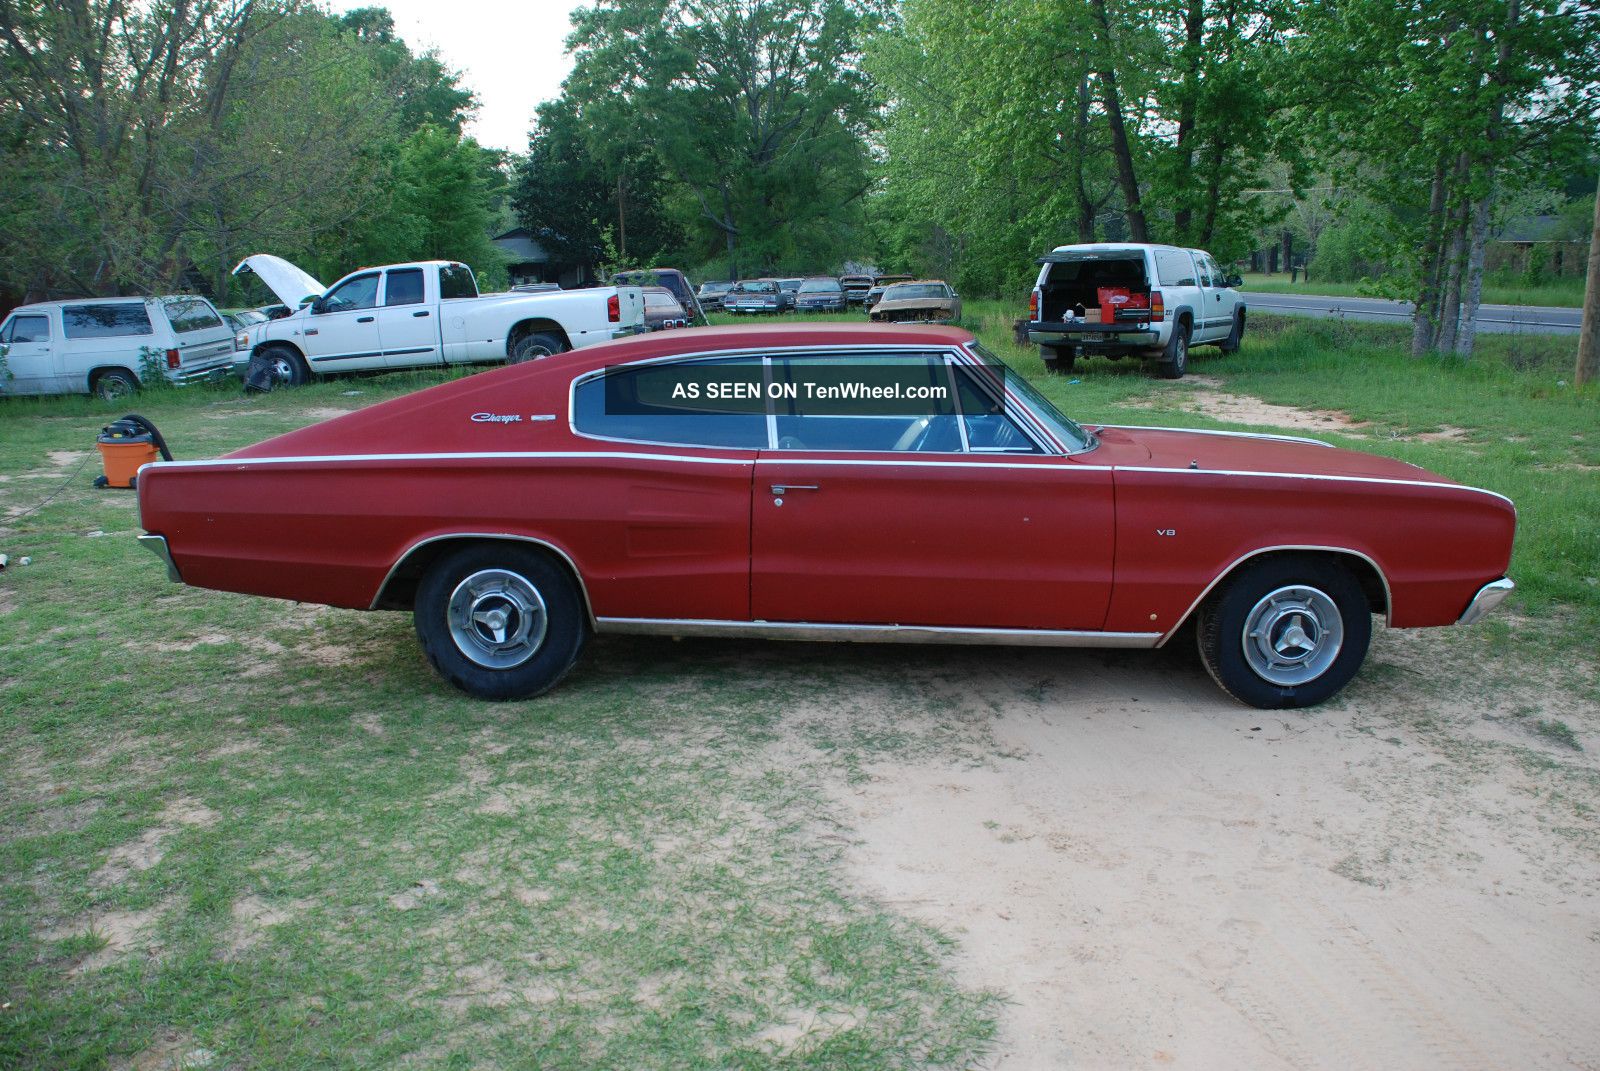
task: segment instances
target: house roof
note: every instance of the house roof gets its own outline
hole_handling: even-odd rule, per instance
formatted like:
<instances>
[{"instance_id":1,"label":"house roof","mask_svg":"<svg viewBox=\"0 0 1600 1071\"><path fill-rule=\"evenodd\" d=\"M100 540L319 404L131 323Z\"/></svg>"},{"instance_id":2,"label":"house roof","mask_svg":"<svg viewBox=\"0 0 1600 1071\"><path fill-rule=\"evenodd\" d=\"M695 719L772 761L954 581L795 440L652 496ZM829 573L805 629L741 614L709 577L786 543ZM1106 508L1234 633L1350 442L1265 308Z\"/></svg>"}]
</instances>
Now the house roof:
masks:
<instances>
[{"instance_id":1,"label":"house roof","mask_svg":"<svg viewBox=\"0 0 1600 1071\"><path fill-rule=\"evenodd\" d=\"M527 229L518 227L495 237L492 242L510 257L513 263L550 263L552 258L549 253Z\"/></svg>"}]
</instances>

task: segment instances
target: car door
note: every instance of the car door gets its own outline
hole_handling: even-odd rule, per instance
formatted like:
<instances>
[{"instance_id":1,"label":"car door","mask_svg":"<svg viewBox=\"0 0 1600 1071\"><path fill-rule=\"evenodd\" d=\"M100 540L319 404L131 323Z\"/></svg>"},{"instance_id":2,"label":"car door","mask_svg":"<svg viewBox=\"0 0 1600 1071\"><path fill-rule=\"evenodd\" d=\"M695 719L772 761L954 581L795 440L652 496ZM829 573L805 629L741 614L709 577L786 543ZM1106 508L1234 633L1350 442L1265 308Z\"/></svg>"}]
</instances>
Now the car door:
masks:
<instances>
[{"instance_id":1,"label":"car door","mask_svg":"<svg viewBox=\"0 0 1600 1071\"><path fill-rule=\"evenodd\" d=\"M318 372L342 371L384 367L384 360L376 309L381 275L377 272L368 272L344 280L313 304L308 313L304 329L306 356Z\"/></svg>"},{"instance_id":2,"label":"car door","mask_svg":"<svg viewBox=\"0 0 1600 1071\"><path fill-rule=\"evenodd\" d=\"M379 337L386 367L404 368L438 364L442 361L438 320L433 307L426 301L424 268L419 267L392 268L385 272L381 304L376 311Z\"/></svg>"},{"instance_id":3,"label":"car door","mask_svg":"<svg viewBox=\"0 0 1600 1071\"><path fill-rule=\"evenodd\" d=\"M55 357L50 318L45 311L12 314L0 328L0 346L4 346L5 368L10 377L0 378L0 394L30 394L51 393L62 389L61 376Z\"/></svg>"},{"instance_id":4,"label":"car door","mask_svg":"<svg viewBox=\"0 0 1600 1071\"><path fill-rule=\"evenodd\" d=\"M1205 303L1209 337L1216 339L1226 338L1231 332L1234 314L1238 301L1237 292L1228 286L1226 275L1209 254L1201 253L1197 259L1201 262L1204 275L1208 278L1205 288Z\"/></svg>"},{"instance_id":5,"label":"car door","mask_svg":"<svg viewBox=\"0 0 1600 1071\"><path fill-rule=\"evenodd\" d=\"M1111 588L1114 529L1111 470L1047 451L1019 425L996 383L1003 379L957 365L951 355L936 353L773 357L773 392L796 392L773 403L774 444L757 459L752 501L751 610L756 621L973 628L1097 630L1103 626ZM925 401L921 417L903 406L846 413L808 399L812 388L854 378L880 382L886 359L906 386L946 386L947 398Z\"/></svg>"}]
</instances>

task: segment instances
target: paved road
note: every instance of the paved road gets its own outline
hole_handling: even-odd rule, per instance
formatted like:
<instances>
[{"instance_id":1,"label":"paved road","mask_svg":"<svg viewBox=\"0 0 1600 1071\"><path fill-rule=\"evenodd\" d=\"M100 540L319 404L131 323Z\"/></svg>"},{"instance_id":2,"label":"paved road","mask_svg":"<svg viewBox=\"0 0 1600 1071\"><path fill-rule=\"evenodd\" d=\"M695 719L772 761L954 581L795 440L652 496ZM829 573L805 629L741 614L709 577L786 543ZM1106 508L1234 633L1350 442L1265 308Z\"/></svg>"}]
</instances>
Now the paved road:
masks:
<instances>
[{"instance_id":1,"label":"paved road","mask_svg":"<svg viewBox=\"0 0 1600 1071\"><path fill-rule=\"evenodd\" d=\"M1332 297L1315 295L1262 293L1243 289L1242 294L1249 310L1278 315L1293 315L1326 318L1340 317L1363 321L1401 323L1410 322L1413 303L1366 297ZM1559 307L1491 305L1480 305L1478 328L1481 333L1577 334L1581 326L1581 309Z\"/></svg>"}]
</instances>

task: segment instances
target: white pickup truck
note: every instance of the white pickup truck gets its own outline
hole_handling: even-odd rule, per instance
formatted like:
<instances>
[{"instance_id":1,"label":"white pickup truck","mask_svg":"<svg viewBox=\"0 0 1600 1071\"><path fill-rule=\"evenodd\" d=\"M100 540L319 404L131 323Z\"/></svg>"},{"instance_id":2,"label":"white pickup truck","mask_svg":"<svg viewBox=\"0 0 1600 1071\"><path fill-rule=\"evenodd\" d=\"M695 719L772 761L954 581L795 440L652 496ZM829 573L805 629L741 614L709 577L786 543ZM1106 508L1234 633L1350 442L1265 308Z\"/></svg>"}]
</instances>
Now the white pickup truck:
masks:
<instances>
[{"instance_id":1,"label":"white pickup truck","mask_svg":"<svg viewBox=\"0 0 1600 1071\"><path fill-rule=\"evenodd\" d=\"M328 288L288 261L264 253L245 258L234 270L234 275L256 275L292 312L248 328L252 384L268 369L280 384L300 385L315 375L350 371L531 360L646 330L641 288L631 286L565 291L480 295L470 267L447 261L415 262L360 269Z\"/></svg>"}]
</instances>

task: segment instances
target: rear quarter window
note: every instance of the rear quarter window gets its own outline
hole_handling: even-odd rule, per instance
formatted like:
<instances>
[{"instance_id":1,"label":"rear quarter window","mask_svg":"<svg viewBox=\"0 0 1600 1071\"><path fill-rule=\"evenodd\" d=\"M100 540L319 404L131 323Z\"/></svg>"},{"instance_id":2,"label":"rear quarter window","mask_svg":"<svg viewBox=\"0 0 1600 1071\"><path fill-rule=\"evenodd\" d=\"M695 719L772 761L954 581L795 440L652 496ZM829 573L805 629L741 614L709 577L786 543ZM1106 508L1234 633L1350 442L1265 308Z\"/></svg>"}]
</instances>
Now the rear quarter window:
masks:
<instances>
[{"instance_id":1,"label":"rear quarter window","mask_svg":"<svg viewBox=\"0 0 1600 1071\"><path fill-rule=\"evenodd\" d=\"M153 330L146 305L141 301L137 302L86 305L70 305L62 307L64 337L75 339L146 336L153 335Z\"/></svg>"},{"instance_id":2,"label":"rear quarter window","mask_svg":"<svg viewBox=\"0 0 1600 1071\"><path fill-rule=\"evenodd\" d=\"M439 276L441 299L465 298L478 298L478 291L471 272L465 265L451 264L441 267Z\"/></svg>"},{"instance_id":3,"label":"rear quarter window","mask_svg":"<svg viewBox=\"0 0 1600 1071\"><path fill-rule=\"evenodd\" d=\"M759 395L764 373L759 358L732 358L617 369L579 383L574 392L573 426L578 433L602 438L654 444L763 450L767 445L765 402ZM723 406L682 396L680 386L695 383L747 383L757 397L740 399Z\"/></svg>"}]
</instances>

